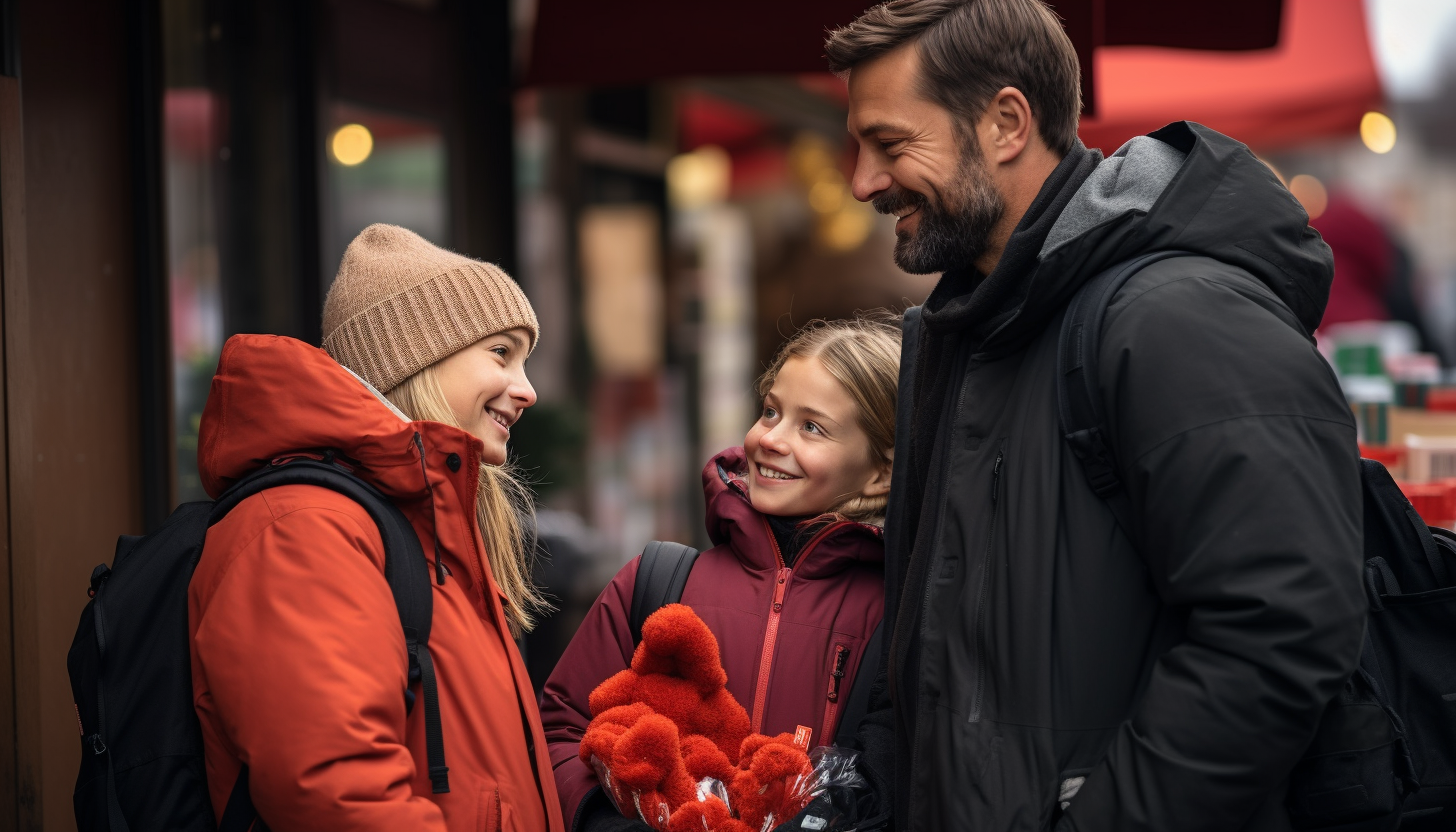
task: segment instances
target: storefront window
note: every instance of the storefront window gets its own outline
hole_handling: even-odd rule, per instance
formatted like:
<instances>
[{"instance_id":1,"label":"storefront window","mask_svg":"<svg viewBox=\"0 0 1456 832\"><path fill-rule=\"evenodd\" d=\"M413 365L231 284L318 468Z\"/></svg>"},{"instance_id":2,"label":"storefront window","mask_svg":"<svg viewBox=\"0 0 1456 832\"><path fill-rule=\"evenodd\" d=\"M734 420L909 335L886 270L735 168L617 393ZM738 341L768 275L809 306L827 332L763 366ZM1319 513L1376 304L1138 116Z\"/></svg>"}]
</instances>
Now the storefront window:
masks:
<instances>
[{"instance_id":1,"label":"storefront window","mask_svg":"<svg viewBox=\"0 0 1456 832\"><path fill-rule=\"evenodd\" d=\"M325 287L331 283L338 264L350 241L369 224L381 222L402 226L441 246L450 246L446 146L442 128L434 122L346 104L336 104L331 110L331 126L328 132L328 218L323 269Z\"/></svg>"},{"instance_id":2,"label":"storefront window","mask_svg":"<svg viewBox=\"0 0 1456 832\"><path fill-rule=\"evenodd\" d=\"M218 238L217 195L218 167L230 153L224 143L220 100L205 84L205 46L209 37L198 3L172 2L165 4L164 29L166 49L163 152L165 184L167 260L169 277L173 380L174 460L177 497L182 501L206 498L196 467L199 420L224 336Z\"/></svg>"}]
</instances>

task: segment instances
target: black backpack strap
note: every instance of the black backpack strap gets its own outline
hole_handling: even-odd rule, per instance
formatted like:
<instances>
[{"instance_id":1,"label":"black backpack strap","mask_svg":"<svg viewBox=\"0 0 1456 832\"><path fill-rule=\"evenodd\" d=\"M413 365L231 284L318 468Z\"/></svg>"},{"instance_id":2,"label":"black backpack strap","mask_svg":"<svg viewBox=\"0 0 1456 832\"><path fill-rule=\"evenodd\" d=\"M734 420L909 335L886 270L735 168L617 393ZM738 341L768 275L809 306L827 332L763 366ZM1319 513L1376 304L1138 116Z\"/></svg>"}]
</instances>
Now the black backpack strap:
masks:
<instances>
[{"instance_id":1,"label":"black backpack strap","mask_svg":"<svg viewBox=\"0 0 1456 832\"><path fill-rule=\"evenodd\" d=\"M662 607L679 601L699 551L683 544L665 541L651 541L646 546L640 558L635 581L629 623L634 645L641 643L643 625L647 617Z\"/></svg>"},{"instance_id":2,"label":"black backpack strap","mask_svg":"<svg viewBox=\"0 0 1456 832\"><path fill-rule=\"evenodd\" d=\"M211 522L215 523L241 501L266 489L284 485L310 485L327 488L350 498L365 508L378 527L385 549L385 576L393 594L405 637L409 662L409 680L420 680L424 698L427 756L433 793L447 793L449 788L438 699L438 689L428 643L432 619L432 593L428 562L411 523L391 500L371 485L336 464L303 458L264 467L238 482L219 498L213 509ZM407 704L413 705L413 694L406 689Z\"/></svg>"},{"instance_id":3,"label":"black backpack strap","mask_svg":"<svg viewBox=\"0 0 1456 832\"><path fill-rule=\"evenodd\" d=\"M1132 276L1148 265L1168 258L1192 255L1179 251L1157 251L1115 265L1092 278L1080 288L1069 303L1060 328L1057 358L1057 394L1060 424L1065 440L1081 464L1091 489L1107 503L1126 534L1135 539L1130 508L1113 455L1099 388L1099 351L1105 314L1115 295Z\"/></svg>"},{"instance_id":4,"label":"black backpack strap","mask_svg":"<svg viewBox=\"0 0 1456 832\"><path fill-rule=\"evenodd\" d=\"M884 623L883 618L873 632L861 656L856 675L837 728L834 743L841 748L858 748L857 731L859 724L868 712L870 693L881 660Z\"/></svg>"},{"instance_id":5,"label":"black backpack strap","mask_svg":"<svg viewBox=\"0 0 1456 832\"><path fill-rule=\"evenodd\" d=\"M1428 568L1429 572L1418 581L1406 581L1414 585L1404 591L1422 591L1453 586L1452 576L1432 530L1419 515L1384 466L1377 461L1361 459L1361 476L1364 493L1364 537L1367 562L1380 558L1389 572L1389 564L1399 564L1403 570ZM1409 556L1418 550L1423 555L1424 565Z\"/></svg>"},{"instance_id":6,"label":"black backpack strap","mask_svg":"<svg viewBox=\"0 0 1456 832\"><path fill-rule=\"evenodd\" d=\"M892 483L905 483L910 474L910 439L913 434L914 390L921 326L922 307L916 306L904 310L902 325L901 359L898 378L894 444L895 450L892 465ZM887 558L902 551L906 514L907 488L891 488L886 511L885 528L885 549ZM888 582L898 582L899 570L886 562L886 577ZM898 598L899 586L887 586L887 598Z\"/></svg>"},{"instance_id":7,"label":"black backpack strap","mask_svg":"<svg viewBox=\"0 0 1456 832\"><path fill-rule=\"evenodd\" d=\"M257 815L256 810L251 800L248 779L249 768L245 764L241 769L231 792L217 832L268 832L268 827Z\"/></svg>"}]
</instances>

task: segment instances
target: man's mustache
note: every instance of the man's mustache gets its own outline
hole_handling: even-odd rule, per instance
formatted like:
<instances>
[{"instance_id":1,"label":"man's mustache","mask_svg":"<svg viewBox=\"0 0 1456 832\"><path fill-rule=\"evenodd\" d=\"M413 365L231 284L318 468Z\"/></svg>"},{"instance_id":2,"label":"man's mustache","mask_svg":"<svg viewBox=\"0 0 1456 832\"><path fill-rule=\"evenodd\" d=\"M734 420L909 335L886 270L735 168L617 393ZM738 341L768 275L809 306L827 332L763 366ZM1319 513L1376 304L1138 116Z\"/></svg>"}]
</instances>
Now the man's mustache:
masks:
<instances>
[{"instance_id":1,"label":"man's mustache","mask_svg":"<svg viewBox=\"0 0 1456 832\"><path fill-rule=\"evenodd\" d=\"M882 214L902 216L927 205L928 201L924 195L896 186L890 190L872 200L871 204L875 211Z\"/></svg>"}]
</instances>

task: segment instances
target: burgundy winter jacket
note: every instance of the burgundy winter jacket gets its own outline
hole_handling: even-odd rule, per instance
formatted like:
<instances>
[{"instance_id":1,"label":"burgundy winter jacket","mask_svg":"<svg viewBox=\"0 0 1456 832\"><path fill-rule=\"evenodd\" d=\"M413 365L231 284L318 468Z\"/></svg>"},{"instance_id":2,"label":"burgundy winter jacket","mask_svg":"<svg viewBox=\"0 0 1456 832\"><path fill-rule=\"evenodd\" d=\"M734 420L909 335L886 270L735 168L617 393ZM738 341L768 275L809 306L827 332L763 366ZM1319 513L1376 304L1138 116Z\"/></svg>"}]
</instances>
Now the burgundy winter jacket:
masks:
<instances>
[{"instance_id":1,"label":"burgundy winter jacket","mask_svg":"<svg viewBox=\"0 0 1456 832\"><path fill-rule=\"evenodd\" d=\"M841 707L852 689L863 651L883 615L883 542L880 528L844 520L822 528L804 544L792 566L786 568L766 518L751 507L739 478L747 464L742 447L720 453L703 469L707 529L714 546L697 558L681 598L705 621L719 642L729 690L750 714L753 730L772 735L810 727L813 746L833 742ZM544 687L541 714L564 816L572 829L578 828L580 805L597 783L594 773L578 759L578 746L590 718L588 696L602 681L629 666L634 647L628 625L638 560L634 559L616 575L593 605ZM832 676L839 652L846 652L841 679Z\"/></svg>"}]
</instances>

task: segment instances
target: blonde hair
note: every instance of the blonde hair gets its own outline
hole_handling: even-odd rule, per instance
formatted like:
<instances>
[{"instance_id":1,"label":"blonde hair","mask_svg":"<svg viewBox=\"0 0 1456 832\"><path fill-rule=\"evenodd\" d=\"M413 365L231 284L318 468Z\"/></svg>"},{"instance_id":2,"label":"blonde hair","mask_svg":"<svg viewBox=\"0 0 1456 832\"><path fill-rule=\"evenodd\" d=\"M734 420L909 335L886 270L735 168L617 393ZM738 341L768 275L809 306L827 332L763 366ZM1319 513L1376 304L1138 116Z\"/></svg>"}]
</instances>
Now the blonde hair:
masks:
<instances>
[{"instance_id":1,"label":"blonde hair","mask_svg":"<svg viewBox=\"0 0 1456 832\"><path fill-rule=\"evenodd\" d=\"M497 466L481 463L477 490L476 515L492 576L505 599L505 611L513 637L517 638L534 627L534 616L553 610L530 579L535 559L534 512L531 492L514 474L509 466ZM458 428L460 424L447 402L433 364L408 377L385 396L411 419L440 422Z\"/></svg>"},{"instance_id":2,"label":"blonde hair","mask_svg":"<svg viewBox=\"0 0 1456 832\"><path fill-rule=\"evenodd\" d=\"M768 394L788 358L817 358L828 373L835 378L856 403L857 421L869 440L871 460L888 471L892 461L901 341L900 316L881 311L859 314L848 320L814 320L802 327L781 348L757 383L756 391L761 399ZM830 509L829 513L864 523L882 524L889 495L871 496L860 494L848 497Z\"/></svg>"}]
</instances>

